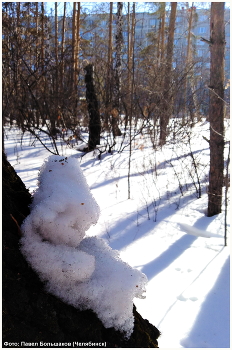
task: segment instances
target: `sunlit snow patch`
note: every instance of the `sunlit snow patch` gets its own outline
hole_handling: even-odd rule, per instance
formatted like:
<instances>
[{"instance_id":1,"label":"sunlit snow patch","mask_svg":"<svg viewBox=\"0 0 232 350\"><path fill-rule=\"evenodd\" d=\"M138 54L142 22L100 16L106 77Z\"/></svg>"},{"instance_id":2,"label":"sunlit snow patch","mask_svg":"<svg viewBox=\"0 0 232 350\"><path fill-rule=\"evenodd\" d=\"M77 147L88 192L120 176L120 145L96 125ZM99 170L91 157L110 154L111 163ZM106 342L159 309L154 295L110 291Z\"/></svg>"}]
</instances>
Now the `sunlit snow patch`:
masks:
<instances>
[{"instance_id":1,"label":"sunlit snow patch","mask_svg":"<svg viewBox=\"0 0 232 350\"><path fill-rule=\"evenodd\" d=\"M128 338L131 334L134 326L133 307L133 297L144 298L145 286L148 278L142 273L121 260L118 251L112 250L103 240L96 237L85 237L85 233L88 228L97 222L100 212L99 208L90 191L77 159L57 156L51 156L44 162L39 175L39 186L35 193L30 214L25 220L22 226L23 237L21 241L21 250L27 260L45 283L46 289L67 303L81 309L93 309L106 327L112 327L123 332Z\"/></svg>"}]
</instances>

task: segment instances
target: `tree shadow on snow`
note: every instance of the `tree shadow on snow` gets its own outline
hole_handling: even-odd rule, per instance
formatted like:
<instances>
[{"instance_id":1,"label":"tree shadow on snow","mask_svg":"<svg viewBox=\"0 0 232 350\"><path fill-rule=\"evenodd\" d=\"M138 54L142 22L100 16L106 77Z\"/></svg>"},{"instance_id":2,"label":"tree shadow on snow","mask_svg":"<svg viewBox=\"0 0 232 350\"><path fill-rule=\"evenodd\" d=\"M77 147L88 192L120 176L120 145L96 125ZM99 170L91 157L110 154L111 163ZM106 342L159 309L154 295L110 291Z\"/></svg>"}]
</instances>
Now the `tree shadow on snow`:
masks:
<instances>
[{"instance_id":1,"label":"tree shadow on snow","mask_svg":"<svg viewBox=\"0 0 232 350\"><path fill-rule=\"evenodd\" d=\"M184 235L170 246L170 247L159 256L152 261L146 264L141 270L146 275L149 280L160 273L160 272L166 268L175 260L187 249L188 249L197 238L197 237L192 236L188 235Z\"/></svg>"},{"instance_id":2,"label":"tree shadow on snow","mask_svg":"<svg viewBox=\"0 0 232 350\"><path fill-rule=\"evenodd\" d=\"M187 338L186 338L181 341L181 345L186 348L192 347L197 348L203 348L207 347L214 348L230 348L230 258L228 257L217 279L215 284L207 296L195 321L194 325Z\"/></svg>"},{"instance_id":3,"label":"tree shadow on snow","mask_svg":"<svg viewBox=\"0 0 232 350\"><path fill-rule=\"evenodd\" d=\"M187 234L179 239L175 242L164 252L161 255L145 265L141 270L142 272L146 274L149 280L151 279L167 267L182 254L185 250L189 248L192 244L198 237ZM196 221L193 225L193 227L203 230L206 230L209 225L214 219L214 217L210 217L203 216Z\"/></svg>"},{"instance_id":4,"label":"tree shadow on snow","mask_svg":"<svg viewBox=\"0 0 232 350\"><path fill-rule=\"evenodd\" d=\"M129 215L124 219L118 220L114 225L109 228L107 233L100 236L107 240L112 249L120 250L134 242L136 240L146 236L146 234L152 231L155 233L156 225L164 221L174 213L175 201L171 203L167 200L166 195L160 196L160 208L157 207L158 210L157 215L157 219L155 222L152 218L154 209L152 203L147 203L150 211L150 220L148 220L147 208L140 209L139 213L134 212L130 215ZM199 228L206 229L210 221L205 220L205 215L204 218L197 220L194 226L198 228L198 220L199 222ZM187 206L186 205L190 202L196 200L193 194L183 196L183 205ZM176 198L179 198L178 188L172 193L176 193ZM161 206L163 202L165 205ZM194 237L194 241L195 239L198 237ZM185 239L188 241L188 238Z\"/></svg>"},{"instance_id":5,"label":"tree shadow on snow","mask_svg":"<svg viewBox=\"0 0 232 350\"><path fill-rule=\"evenodd\" d=\"M172 166L170 164L170 160L171 162L180 161L181 159L185 159L189 156L190 157L192 157L190 152L189 152L182 154L175 157L174 157L167 159L160 163L156 166L156 170L162 169L168 166L168 167ZM198 153L202 153L201 152L209 150L209 148L203 148L205 149L200 149L192 152L193 156L194 155Z\"/></svg>"}]
</instances>

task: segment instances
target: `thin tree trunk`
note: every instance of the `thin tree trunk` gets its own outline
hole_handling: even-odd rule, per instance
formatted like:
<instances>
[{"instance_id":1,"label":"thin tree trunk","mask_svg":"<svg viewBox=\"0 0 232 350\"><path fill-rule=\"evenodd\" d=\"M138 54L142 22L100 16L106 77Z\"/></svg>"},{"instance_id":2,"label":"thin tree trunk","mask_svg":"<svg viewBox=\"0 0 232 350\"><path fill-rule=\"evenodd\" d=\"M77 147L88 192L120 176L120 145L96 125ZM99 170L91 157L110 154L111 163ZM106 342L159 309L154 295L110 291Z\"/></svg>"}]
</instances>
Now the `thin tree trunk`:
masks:
<instances>
[{"instance_id":1,"label":"thin tree trunk","mask_svg":"<svg viewBox=\"0 0 232 350\"><path fill-rule=\"evenodd\" d=\"M20 63L19 52L19 41L20 43L19 36L21 35L20 30L20 2L18 2L17 5L17 28L16 26L17 39L15 47L15 51L16 55L15 60L15 72L14 76L15 86L16 96L18 96L20 88L19 77L19 67Z\"/></svg>"},{"instance_id":2,"label":"thin tree trunk","mask_svg":"<svg viewBox=\"0 0 232 350\"><path fill-rule=\"evenodd\" d=\"M80 2L76 3L75 1L73 4L73 36L72 40L73 46L73 88L74 104L75 116L77 113L77 106L78 102L77 89L78 80L79 68L79 51L80 39L79 35L80 31Z\"/></svg>"},{"instance_id":3,"label":"thin tree trunk","mask_svg":"<svg viewBox=\"0 0 232 350\"><path fill-rule=\"evenodd\" d=\"M165 9L166 3L159 3L159 13L160 17L159 18L160 20L158 33L157 54L156 70L159 71L160 87L160 91L163 91L164 87L164 79L162 79L165 73L165 23L166 11ZM155 126L157 122L157 116L155 112L153 117L154 123ZM157 130L158 129L154 128L154 139L158 138L157 137ZM158 96L155 98L154 96L154 100L153 102L158 104ZM162 106L160 106L160 110L162 114Z\"/></svg>"},{"instance_id":4,"label":"thin tree trunk","mask_svg":"<svg viewBox=\"0 0 232 350\"><path fill-rule=\"evenodd\" d=\"M210 87L210 106L209 110L210 132L210 168L209 177L208 200L208 216L212 216L220 213L222 206L223 168L224 170L224 99L224 69L225 47L225 35L224 12L225 2L212 2L211 5L210 31L211 35L210 39L211 45Z\"/></svg>"},{"instance_id":5,"label":"thin tree trunk","mask_svg":"<svg viewBox=\"0 0 232 350\"><path fill-rule=\"evenodd\" d=\"M117 6L117 20L116 39L116 55L115 74L115 78L116 84L115 82L116 94L115 98L116 100L116 104L119 109L120 99L121 83L122 63L122 43L123 39L122 30L122 15L123 3L118 1Z\"/></svg>"},{"instance_id":6,"label":"thin tree trunk","mask_svg":"<svg viewBox=\"0 0 232 350\"><path fill-rule=\"evenodd\" d=\"M78 81L79 69L79 61L80 43L80 12L81 8L80 3L79 1L77 4L77 17L76 21L77 25L76 26L76 81Z\"/></svg>"},{"instance_id":7,"label":"thin tree trunk","mask_svg":"<svg viewBox=\"0 0 232 350\"><path fill-rule=\"evenodd\" d=\"M64 54L65 36L65 32L66 14L66 2L64 2L64 10L63 14L62 29L62 34L61 51L61 64L60 79L60 83L61 89L63 89L63 85L64 71Z\"/></svg>"},{"instance_id":8,"label":"thin tree trunk","mask_svg":"<svg viewBox=\"0 0 232 350\"><path fill-rule=\"evenodd\" d=\"M128 121L130 112L130 104L131 92L130 94L131 88L131 83L132 63L132 44L131 39L132 41L131 24L130 6L130 2L128 2L128 4L127 29L128 34L127 41L128 39L127 48L127 64L128 68L127 73L127 84L128 88L126 102L125 100L126 105L125 126L124 125L125 133L128 125Z\"/></svg>"},{"instance_id":9,"label":"thin tree trunk","mask_svg":"<svg viewBox=\"0 0 232 350\"><path fill-rule=\"evenodd\" d=\"M183 126L187 118L187 100L188 82L188 77L190 73L189 71L190 67L191 59L191 34L193 15L193 4L192 2L192 6L190 9L190 14L188 24L188 28L187 45L187 49L185 67L186 72L185 72L184 91L184 108L182 120Z\"/></svg>"},{"instance_id":10,"label":"thin tree trunk","mask_svg":"<svg viewBox=\"0 0 232 350\"><path fill-rule=\"evenodd\" d=\"M42 73L44 73L44 63L45 53L44 36L45 36L44 33L44 4L45 3L41 2L41 16L42 14L41 19L41 65Z\"/></svg>"},{"instance_id":11,"label":"thin tree trunk","mask_svg":"<svg viewBox=\"0 0 232 350\"><path fill-rule=\"evenodd\" d=\"M113 2L110 2L109 26L108 39L108 62L107 69L106 88L105 111L105 116L104 121L105 127L108 131L109 125L109 120L110 112L112 109L112 69L113 71L112 62L112 34L113 14Z\"/></svg>"},{"instance_id":12,"label":"thin tree trunk","mask_svg":"<svg viewBox=\"0 0 232 350\"><path fill-rule=\"evenodd\" d=\"M58 22L57 7L57 2L55 2L55 54L56 66L58 66Z\"/></svg>"},{"instance_id":13,"label":"thin tree trunk","mask_svg":"<svg viewBox=\"0 0 232 350\"><path fill-rule=\"evenodd\" d=\"M193 4L192 2L192 7L190 9L190 13L188 29L187 46L186 64L186 66L188 65L191 60L191 34L193 18L193 12L194 6L193 8Z\"/></svg>"},{"instance_id":14,"label":"thin tree trunk","mask_svg":"<svg viewBox=\"0 0 232 350\"><path fill-rule=\"evenodd\" d=\"M99 146L100 144L100 138L101 126L100 115L97 98L93 81L93 64L89 64L84 68L86 72L85 76L86 90L86 99L88 107L89 119L89 132L88 151L94 150L98 144Z\"/></svg>"},{"instance_id":15,"label":"thin tree trunk","mask_svg":"<svg viewBox=\"0 0 232 350\"><path fill-rule=\"evenodd\" d=\"M39 66L39 56L38 58L39 52L39 37L38 33L39 23L39 13L38 2L36 2L35 5L35 21L36 35L35 42L36 46L35 47L35 60L34 67L35 65L35 70L37 70ZM36 108L36 127L39 127L40 121L40 115L38 110ZM38 90L37 84L35 90L34 94L37 98Z\"/></svg>"},{"instance_id":16,"label":"thin tree trunk","mask_svg":"<svg viewBox=\"0 0 232 350\"><path fill-rule=\"evenodd\" d=\"M112 127L113 135L114 137L119 136L121 136L121 132L118 126L118 120L120 115L121 89L121 85L122 63L122 45L123 41L122 28L123 22L122 15L123 3L121 2L117 2L117 19L116 40L116 53L115 74L115 86L114 107L112 113Z\"/></svg>"},{"instance_id":17,"label":"thin tree trunk","mask_svg":"<svg viewBox=\"0 0 232 350\"><path fill-rule=\"evenodd\" d=\"M161 23L160 34L161 38L160 45L159 59L159 63L162 63L164 58L165 36L165 9L166 3L162 3L160 4L161 18Z\"/></svg>"},{"instance_id":18,"label":"thin tree trunk","mask_svg":"<svg viewBox=\"0 0 232 350\"><path fill-rule=\"evenodd\" d=\"M173 54L174 36L175 24L176 16L177 2L171 2L171 11L169 23L169 31L167 47L166 60L165 74L164 79L164 87L163 92L161 109L160 126L160 144L161 146L166 143L166 139L168 132L167 128L172 110L172 98L170 88L171 90L171 78L172 64Z\"/></svg>"},{"instance_id":19,"label":"thin tree trunk","mask_svg":"<svg viewBox=\"0 0 232 350\"><path fill-rule=\"evenodd\" d=\"M35 41L36 39L35 57L35 67L37 70L38 66L38 48L39 44L38 33L38 16L39 18L38 11L38 2L36 2L35 5L35 22L36 32L36 36Z\"/></svg>"},{"instance_id":20,"label":"thin tree trunk","mask_svg":"<svg viewBox=\"0 0 232 350\"><path fill-rule=\"evenodd\" d=\"M51 115L51 131L53 135L56 135L56 129L55 131L56 125L56 123L58 115L58 106L59 102L58 97L58 89L59 85L58 76L58 34L58 21L57 6L57 2L55 2L55 66L54 89L55 89L54 94L54 100L55 104L54 109L54 114Z\"/></svg>"},{"instance_id":21,"label":"thin tree trunk","mask_svg":"<svg viewBox=\"0 0 232 350\"><path fill-rule=\"evenodd\" d=\"M74 77L73 82L74 80L75 93L76 91L78 79L79 61L79 51L80 39L79 35L80 29L80 2L77 2L79 3L74 3L73 10L74 14L73 15L73 26L74 24L73 31L73 63ZM76 5L77 4L77 8L76 10Z\"/></svg>"},{"instance_id":22,"label":"thin tree trunk","mask_svg":"<svg viewBox=\"0 0 232 350\"><path fill-rule=\"evenodd\" d=\"M129 55L130 53L129 60L129 66L130 70L129 73L130 77L129 82L130 95L129 118L129 135L130 141L129 148L129 152L128 173L128 199L132 198L131 197L130 184L131 163L132 147L132 126L133 106L134 86L134 43L135 23L135 4L133 1L133 10L131 27L130 34L130 50Z\"/></svg>"},{"instance_id":23,"label":"thin tree trunk","mask_svg":"<svg viewBox=\"0 0 232 350\"><path fill-rule=\"evenodd\" d=\"M76 18L76 2L73 2L73 10L72 27L72 54L73 72L72 78L73 86L73 92L75 95L76 89L76 42L77 44L76 37L76 27L77 23Z\"/></svg>"}]
</instances>

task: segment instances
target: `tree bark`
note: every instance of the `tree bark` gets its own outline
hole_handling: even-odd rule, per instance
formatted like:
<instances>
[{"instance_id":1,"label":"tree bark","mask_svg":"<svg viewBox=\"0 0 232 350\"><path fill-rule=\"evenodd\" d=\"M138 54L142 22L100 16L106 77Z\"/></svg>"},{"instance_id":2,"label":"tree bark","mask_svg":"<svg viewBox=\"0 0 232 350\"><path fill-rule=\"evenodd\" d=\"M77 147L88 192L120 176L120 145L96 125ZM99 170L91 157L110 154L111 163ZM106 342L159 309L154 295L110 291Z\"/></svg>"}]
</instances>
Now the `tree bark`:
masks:
<instances>
[{"instance_id":1,"label":"tree bark","mask_svg":"<svg viewBox=\"0 0 232 350\"><path fill-rule=\"evenodd\" d=\"M122 29L122 13L123 3L118 1L117 6L117 19L116 40L116 53L115 74L115 101L118 108L119 108L120 100L121 81L122 67L122 44L123 40Z\"/></svg>"},{"instance_id":2,"label":"tree bark","mask_svg":"<svg viewBox=\"0 0 232 350\"><path fill-rule=\"evenodd\" d=\"M127 83L127 95L125 103L126 103L126 108L125 127L125 131L126 129L128 124L128 120L130 121L130 125L131 125L132 117L133 112L132 112L134 88L134 45L135 37L134 39L135 33L135 4L133 1L132 8L132 16L130 13L130 2L128 2L128 39L127 56L128 54L127 61L128 68Z\"/></svg>"},{"instance_id":3,"label":"tree bark","mask_svg":"<svg viewBox=\"0 0 232 350\"><path fill-rule=\"evenodd\" d=\"M160 3L160 9L159 7L160 15L160 26L158 36L158 48L157 53L158 65L161 69L161 64L162 64L164 59L165 37L165 16L166 14L165 9L166 3Z\"/></svg>"},{"instance_id":4,"label":"tree bark","mask_svg":"<svg viewBox=\"0 0 232 350\"><path fill-rule=\"evenodd\" d=\"M191 71L190 64L192 64L192 54L191 50L192 42L191 38L192 34L193 11L193 9L194 9L193 4L193 2L191 8L187 8L190 12L189 11L188 26L187 46L186 59L185 67L186 73L185 71L184 86L184 108L182 120L182 124L184 125L187 119L187 103L188 97L187 99L188 93L188 83L190 83L189 75L190 76L191 75Z\"/></svg>"},{"instance_id":5,"label":"tree bark","mask_svg":"<svg viewBox=\"0 0 232 350\"><path fill-rule=\"evenodd\" d=\"M61 51L61 64L60 79L60 83L61 89L63 89L63 85L64 71L64 55L65 41L65 37L66 15L66 2L64 2L64 8L62 24L62 34Z\"/></svg>"},{"instance_id":6,"label":"tree bark","mask_svg":"<svg viewBox=\"0 0 232 350\"><path fill-rule=\"evenodd\" d=\"M171 103L172 98L170 90L171 90L171 78L172 64L173 54L174 36L175 24L176 16L177 2L171 2L171 11L169 23L169 32L167 45L166 62L164 82L164 87L163 92L161 109L160 126L160 146L164 145L166 142L166 138L168 133L167 128L170 116L172 109L172 101Z\"/></svg>"},{"instance_id":7,"label":"tree bark","mask_svg":"<svg viewBox=\"0 0 232 350\"><path fill-rule=\"evenodd\" d=\"M80 16L81 6L79 1L77 4L77 14L76 25L77 23L76 30L76 81L78 81L79 69L79 62L80 44Z\"/></svg>"},{"instance_id":8,"label":"tree bark","mask_svg":"<svg viewBox=\"0 0 232 350\"><path fill-rule=\"evenodd\" d=\"M89 119L89 134L88 147L88 151L95 150L96 146L100 144L100 138L101 126L100 115L97 98L93 81L93 64L89 64L84 68L86 72L85 78L86 88L86 99L88 107Z\"/></svg>"},{"instance_id":9,"label":"tree bark","mask_svg":"<svg viewBox=\"0 0 232 350\"><path fill-rule=\"evenodd\" d=\"M108 37L108 52L107 73L106 85L105 104L105 111L104 122L104 126L108 131L109 127L109 122L110 112L112 109L112 83L113 85L112 78L112 73L113 69L112 64L112 39L113 9L113 2L110 2L109 26Z\"/></svg>"},{"instance_id":10,"label":"tree bark","mask_svg":"<svg viewBox=\"0 0 232 350\"><path fill-rule=\"evenodd\" d=\"M59 95L59 79L58 60L58 11L57 13L58 5L56 1L55 3L55 71L54 84L55 82L54 91L54 104L55 106L54 111L51 115L51 131L52 135L56 136L56 124L58 121L58 115Z\"/></svg>"},{"instance_id":11,"label":"tree bark","mask_svg":"<svg viewBox=\"0 0 232 350\"><path fill-rule=\"evenodd\" d=\"M123 3L118 1L117 6L117 19L116 40L116 53L115 74L115 80L114 89L115 87L114 106L112 116L112 127L113 135L114 137L119 136L121 136L121 132L118 126L118 119L120 115L121 90L121 85L122 63L122 49L123 37L122 30L123 20L122 15Z\"/></svg>"},{"instance_id":12,"label":"tree bark","mask_svg":"<svg viewBox=\"0 0 232 350\"><path fill-rule=\"evenodd\" d=\"M44 63L45 53L45 41L44 37L45 39L44 26L44 15L45 17L44 10L44 2L41 2L41 66L42 74L44 73L44 69L45 61Z\"/></svg>"},{"instance_id":13,"label":"tree bark","mask_svg":"<svg viewBox=\"0 0 232 350\"><path fill-rule=\"evenodd\" d=\"M76 86L77 82L76 75L76 50L77 50L76 46L77 42L76 37L77 18L76 7L76 2L73 2L73 9L72 26L72 54L73 72L72 80L73 84L73 88L74 94L76 91Z\"/></svg>"},{"instance_id":14,"label":"tree bark","mask_svg":"<svg viewBox=\"0 0 232 350\"><path fill-rule=\"evenodd\" d=\"M225 35L224 12L225 2L211 2L211 12L210 29L211 37L210 36L211 47L210 86L210 105L209 110L210 132L210 168L209 177L208 200L208 216L212 216L220 213L222 205L223 170L224 168L224 106L224 69L225 47Z\"/></svg>"}]
</instances>

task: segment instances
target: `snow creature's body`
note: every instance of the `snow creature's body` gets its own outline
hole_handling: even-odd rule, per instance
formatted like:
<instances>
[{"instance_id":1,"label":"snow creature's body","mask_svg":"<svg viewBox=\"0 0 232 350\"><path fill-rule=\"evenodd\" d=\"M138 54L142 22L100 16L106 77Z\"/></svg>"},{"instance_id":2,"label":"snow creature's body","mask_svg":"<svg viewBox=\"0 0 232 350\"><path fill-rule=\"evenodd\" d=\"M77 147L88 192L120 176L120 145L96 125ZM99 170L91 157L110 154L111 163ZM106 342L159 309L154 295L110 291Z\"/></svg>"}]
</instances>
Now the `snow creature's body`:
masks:
<instances>
[{"instance_id":1,"label":"snow creature's body","mask_svg":"<svg viewBox=\"0 0 232 350\"><path fill-rule=\"evenodd\" d=\"M34 195L33 203L31 207L31 214L27 217L22 226L23 237L21 241L21 248L22 252L32 267L46 283L47 290L68 303L81 309L93 309L106 327L112 327L125 333L128 338L132 334L134 322L133 313L133 297L143 298L143 294L147 280L146 276L139 271L131 267L120 259L117 251L113 250L101 239L94 237L88 237L84 238L86 230L93 224L97 222L100 211L98 206L91 194L78 162L76 159L57 156L51 156L45 162L40 172L39 179L39 186Z\"/></svg>"}]
</instances>

